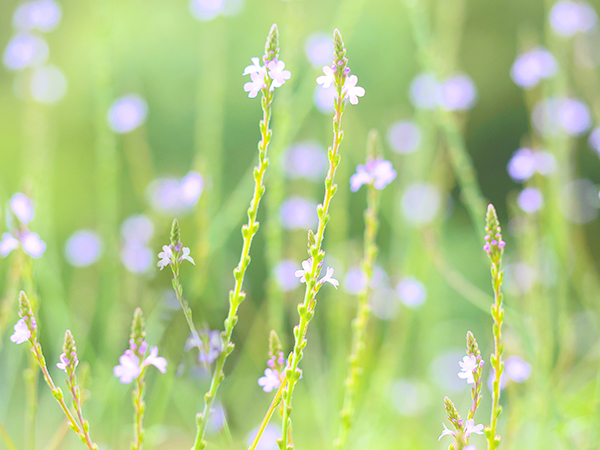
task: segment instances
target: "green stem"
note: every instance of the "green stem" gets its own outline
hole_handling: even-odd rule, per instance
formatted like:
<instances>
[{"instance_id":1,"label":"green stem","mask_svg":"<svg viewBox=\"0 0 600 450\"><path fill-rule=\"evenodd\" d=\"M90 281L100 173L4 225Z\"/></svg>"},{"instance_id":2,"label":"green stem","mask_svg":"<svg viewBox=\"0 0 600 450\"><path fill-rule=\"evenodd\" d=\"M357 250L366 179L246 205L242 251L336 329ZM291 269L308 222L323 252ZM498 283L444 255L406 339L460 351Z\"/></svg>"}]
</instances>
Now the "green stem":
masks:
<instances>
[{"instance_id":1,"label":"green stem","mask_svg":"<svg viewBox=\"0 0 600 450\"><path fill-rule=\"evenodd\" d=\"M238 264L234 271L235 285L229 296L229 313L224 323L225 329L222 334L222 351L217 358L214 371L209 390L205 395L205 403L203 411L197 415L197 433L193 449L200 450L206 448L206 443L203 439L210 413L219 387L224 377L223 367L228 356L233 351L234 345L231 341L233 330L238 319L237 311L245 296L242 287L245 274L250 261L250 250L252 241L259 228L259 224L256 219L260 202L265 190L263 182L265 172L268 166L267 151L272 133L269 127L271 116L271 105L273 98L273 92L269 90L271 82L267 80L267 84L263 91L262 103L263 117L260 123L261 140L258 145L259 153L259 162L254 171L255 184L253 197L248 210L248 223L242 226L243 244L240 259Z\"/></svg>"},{"instance_id":2,"label":"green stem","mask_svg":"<svg viewBox=\"0 0 600 450\"><path fill-rule=\"evenodd\" d=\"M281 395L284 387L288 381L284 378L277 391L264 418L263 419L255 437L252 443L249 448L249 450L255 450L264 431L271 418L277 407L281 402Z\"/></svg>"},{"instance_id":3,"label":"green stem","mask_svg":"<svg viewBox=\"0 0 600 450\"><path fill-rule=\"evenodd\" d=\"M352 351L349 359L350 365L345 383L345 389L343 405L341 412L341 425L338 436L334 444L335 449L341 449L345 447L349 431L352 425L355 412L358 383L363 370L362 363L363 355L366 344L366 329L370 311L368 302L371 289L369 285L372 279L375 259L378 252L378 247L376 243L376 238L379 226L378 216L379 204L379 193L373 184L368 184L368 195L367 208L364 214L365 225L364 240L364 254L362 264L365 285L360 293L357 314L352 324L353 328Z\"/></svg>"},{"instance_id":4,"label":"green stem","mask_svg":"<svg viewBox=\"0 0 600 450\"><path fill-rule=\"evenodd\" d=\"M143 372L136 380L136 388L133 393L134 415L134 430L135 440L132 444L132 450L141 450L143 442L144 433L143 426L143 420L145 409L144 397L145 387L145 382L143 378Z\"/></svg>"},{"instance_id":5,"label":"green stem","mask_svg":"<svg viewBox=\"0 0 600 450\"><path fill-rule=\"evenodd\" d=\"M88 448L97 448L91 439L89 432L89 424L83 417L80 393L76 380L74 372L69 374L67 381L67 385L71 392L73 399L73 405L76 411L79 422L83 435L82 439Z\"/></svg>"},{"instance_id":6,"label":"green stem","mask_svg":"<svg viewBox=\"0 0 600 450\"><path fill-rule=\"evenodd\" d=\"M8 450L17 450L17 448L6 430L0 422L0 437L4 443Z\"/></svg>"},{"instance_id":7,"label":"green stem","mask_svg":"<svg viewBox=\"0 0 600 450\"><path fill-rule=\"evenodd\" d=\"M500 436L496 436L497 421L502 409L499 405L500 393L500 379L503 371L504 365L501 359L503 348L501 340L501 329L504 313L502 306L502 295L501 288L503 273L500 269L500 261L499 260L492 262L491 268L492 278L492 285L494 292L495 303L492 307L494 344L494 353L491 358L491 363L494 370L494 376L492 394L492 404L490 424L489 429L485 431L488 442L488 450L494 450L500 445Z\"/></svg>"},{"instance_id":8,"label":"green stem","mask_svg":"<svg viewBox=\"0 0 600 450\"><path fill-rule=\"evenodd\" d=\"M187 324L194 338L196 343L200 343L201 341L194 324L192 316L192 311L188 303L183 296L183 290L182 286L180 282L179 273L179 266L180 262L176 261L172 266L173 276L172 284L174 291L183 311Z\"/></svg>"}]
</instances>

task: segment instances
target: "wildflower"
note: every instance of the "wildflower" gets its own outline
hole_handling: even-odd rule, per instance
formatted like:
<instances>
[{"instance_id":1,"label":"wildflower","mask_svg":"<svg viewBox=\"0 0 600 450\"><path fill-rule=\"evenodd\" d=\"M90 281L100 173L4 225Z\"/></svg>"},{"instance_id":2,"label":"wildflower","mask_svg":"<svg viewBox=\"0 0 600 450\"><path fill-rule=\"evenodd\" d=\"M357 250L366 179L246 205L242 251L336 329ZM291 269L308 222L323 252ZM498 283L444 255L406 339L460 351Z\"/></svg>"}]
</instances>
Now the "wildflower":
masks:
<instances>
[{"instance_id":1,"label":"wildflower","mask_svg":"<svg viewBox=\"0 0 600 450\"><path fill-rule=\"evenodd\" d=\"M531 365L522 359L518 356L510 356L505 362L505 372L510 379L518 383L524 382L530 375L532 370Z\"/></svg>"},{"instance_id":2,"label":"wildflower","mask_svg":"<svg viewBox=\"0 0 600 450\"><path fill-rule=\"evenodd\" d=\"M533 88L539 84L541 80L549 78L557 72L557 64L553 55L545 49L540 47L536 47L528 52L522 54L517 57L511 68L510 75L514 82L520 87L525 89L529 89Z\"/></svg>"},{"instance_id":3,"label":"wildflower","mask_svg":"<svg viewBox=\"0 0 600 450\"><path fill-rule=\"evenodd\" d=\"M312 267L312 258L310 258L302 262L302 270L297 270L294 275L299 278L302 283L306 283L306 275L311 273ZM336 289L339 285L339 281L333 278L334 269L328 267L325 275L322 279L317 282L318 287L326 282L328 282L333 285ZM317 271L317 276L320 271L320 266Z\"/></svg>"},{"instance_id":4,"label":"wildflower","mask_svg":"<svg viewBox=\"0 0 600 450\"><path fill-rule=\"evenodd\" d=\"M310 35L305 45L305 53L311 64L315 67L321 66L329 61L333 52L333 43L329 35L324 33L315 33Z\"/></svg>"},{"instance_id":5,"label":"wildflower","mask_svg":"<svg viewBox=\"0 0 600 450\"><path fill-rule=\"evenodd\" d=\"M58 368L67 372L67 368L71 365L71 360L67 357L66 353L62 353L59 358L60 362L56 364ZM79 362L76 353L72 356L74 363L73 361L73 366L76 368Z\"/></svg>"},{"instance_id":6,"label":"wildflower","mask_svg":"<svg viewBox=\"0 0 600 450\"><path fill-rule=\"evenodd\" d=\"M440 107L446 110L452 111L461 110L467 110L472 108L476 102L477 90L473 82L469 76L465 74L458 74L446 79L443 83L438 85L435 93L437 102Z\"/></svg>"},{"instance_id":7,"label":"wildflower","mask_svg":"<svg viewBox=\"0 0 600 450\"><path fill-rule=\"evenodd\" d=\"M164 250L157 255L160 259L157 264L160 270L169 265L173 265L180 262L184 260L189 260L192 264L196 264L190 255L190 249L187 247L182 247L181 242L176 245L170 244L169 246L165 245L161 248Z\"/></svg>"},{"instance_id":8,"label":"wildflower","mask_svg":"<svg viewBox=\"0 0 600 450\"><path fill-rule=\"evenodd\" d=\"M527 213L532 213L540 210L543 205L543 198L542 194L539 189L531 187L527 188L520 192L517 198L517 203L521 210Z\"/></svg>"},{"instance_id":9,"label":"wildflower","mask_svg":"<svg viewBox=\"0 0 600 450\"><path fill-rule=\"evenodd\" d=\"M364 184L373 184L375 188L381 190L396 178L396 172L393 168L391 162L381 159L377 159L368 162L364 165L359 165L357 168L357 172L350 178L351 191L356 192Z\"/></svg>"},{"instance_id":10,"label":"wildflower","mask_svg":"<svg viewBox=\"0 0 600 450\"><path fill-rule=\"evenodd\" d=\"M329 66L324 66L323 69L324 75L320 76L316 79L317 84L321 85L325 89L329 88L332 84L335 84L335 77L333 69Z\"/></svg>"},{"instance_id":11,"label":"wildflower","mask_svg":"<svg viewBox=\"0 0 600 450\"><path fill-rule=\"evenodd\" d=\"M185 350L188 351L192 348L197 347L199 350L199 361L202 363L210 364L214 362L222 351L222 340L220 331L216 330L211 331L201 330L195 337L193 332L186 341Z\"/></svg>"},{"instance_id":12,"label":"wildflower","mask_svg":"<svg viewBox=\"0 0 600 450\"><path fill-rule=\"evenodd\" d=\"M24 319L20 319L14 326L14 333L10 337L11 342L16 344L20 344L25 342L31 338L31 332ZM33 326L35 326L35 321L33 318Z\"/></svg>"},{"instance_id":13,"label":"wildflower","mask_svg":"<svg viewBox=\"0 0 600 450\"><path fill-rule=\"evenodd\" d=\"M550 11L550 23L556 34L566 37L570 37L579 32L588 32L594 29L597 19L597 15L593 8L588 3L581 1L578 2L566 0L555 3Z\"/></svg>"},{"instance_id":14,"label":"wildflower","mask_svg":"<svg viewBox=\"0 0 600 450\"><path fill-rule=\"evenodd\" d=\"M474 419L468 419L465 424L464 431L463 435L465 439L468 439L470 435L474 433L479 435L483 434L483 429L484 427L483 424L474 425ZM454 432L448 429L444 423L443 426L444 429L438 439L438 442L443 437L447 435L451 435L455 437L457 436L458 432Z\"/></svg>"},{"instance_id":15,"label":"wildflower","mask_svg":"<svg viewBox=\"0 0 600 450\"><path fill-rule=\"evenodd\" d=\"M250 73L251 81L245 83L243 88L245 92L248 92L248 98L255 98L262 89L266 87L264 76L261 73L253 72Z\"/></svg>"},{"instance_id":16,"label":"wildflower","mask_svg":"<svg viewBox=\"0 0 600 450\"><path fill-rule=\"evenodd\" d=\"M343 87L343 91L345 94L345 98L348 98L351 104L355 105L358 104L358 97L363 97L365 94L365 89L357 85L358 79L356 75L350 75L345 82Z\"/></svg>"},{"instance_id":17,"label":"wildflower","mask_svg":"<svg viewBox=\"0 0 600 450\"><path fill-rule=\"evenodd\" d=\"M44 39L36 35L25 33L20 33L12 38L9 42L5 50L3 57L3 63L8 69L18 71L30 67L38 66L42 64L47 60L49 53L48 45Z\"/></svg>"},{"instance_id":18,"label":"wildflower","mask_svg":"<svg viewBox=\"0 0 600 450\"><path fill-rule=\"evenodd\" d=\"M401 301L407 306L412 308L417 307L424 303L426 296L426 290L422 283L415 279L408 277L401 280L397 286L396 289Z\"/></svg>"},{"instance_id":19,"label":"wildflower","mask_svg":"<svg viewBox=\"0 0 600 450\"><path fill-rule=\"evenodd\" d=\"M294 290L298 285L298 280L294 275L298 267L297 262L290 260L283 260L273 268L274 274L279 286L283 292L288 292Z\"/></svg>"},{"instance_id":20,"label":"wildflower","mask_svg":"<svg viewBox=\"0 0 600 450\"><path fill-rule=\"evenodd\" d=\"M388 142L393 151L400 154L409 154L418 151L422 140L421 132L418 126L413 121L400 121L391 125L387 133Z\"/></svg>"},{"instance_id":21,"label":"wildflower","mask_svg":"<svg viewBox=\"0 0 600 450\"><path fill-rule=\"evenodd\" d=\"M259 378L258 384L263 388L264 392L270 392L274 389L278 388L281 382L281 377L278 371L274 369L267 368L264 372L264 376Z\"/></svg>"},{"instance_id":22,"label":"wildflower","mask_svg":"<svg viewBox=\"0 0 600 450\"><path fill-rule=\"evenodd\" d=\"M502 239L501 230L495 209L491 203L488 207L486 218L486 234L485 238L486 242L483 247L483 249L491 258L500 258L506 243Z\"/></svg>"},{"instance_id":23,"label":"wildflower","mask_svg":"<svg viewBox=\"0 0 600 450\"><path fill-rule=\"evenodd\" d=\"M115 100L108 111L108 122L111 129L115 132L121 134L130 132L142 125L146 119L148 111L148 106L146 101L138 94L127 94Z\"/></svg>"},{"instance_id":24,"label":"wildflower","mask_svg":"<svg viewBox=\"0 0 600 450\"><path fill-rule=\"evenodd\" d=\"M14 214L23 225L27 225L28 223L32 221L35 216L35 212L33 202L25 194L19 193L15 193L11 198L9 203L11 209Z\"/></svg>"},{"instance_id":25,"label":"wildflower","mask_svg":"<svg viewBox=\"0 0 600 450\"><path fill-rule=\"evenodd\" d=\"M284 62L280 60L276 61L274 60L267 63L268 73L269 77L274 81L271 84L271 91L275 88L280 87L289 79L291 78L291 72L288 70L284 70L285 66Z\"/></svg>"},{"instance_id":26,"label":"wildflower","mask_svg":"<svg viewBox=\"0 0 600 450\"><path fill-rule=\"evenodd\" d=\"M17 8L13 17L13 25L16 29L29 31L36 28L43 32L47 32L51 31L57 27L60 21L62 13L59 5L52 0L36 0L23 3Z\"/></svg>"},{"instance_id":27,"label":"wildflower","mask_svg":"<svg viewBox=\"0 0 600 450\"><path fill-rule=\"evenodd\" d=\"M166 373L167 362L165 358L158 356L158 347L155 346L150 349L150 354L140 363L140 359L134 352L133 348L136 344L131 344L130 348L125 350L124 354L120 356L119 361L120 364L114 367L113 374L118 377L120 382L124 384L128 384L135 379L139 377L147 366L154 365L161 373ZM148 344L144 341L139 352L144 354Z\"/></svg>"},{"instance_id":28,"label":"wildflower","mask_svg":"<svg viewBox=\"0 0 600 450\"><path fill-rule=\"evenodd\" d=\"M297 229L304 229L312 227L316 225L318 218L316 212L316 204L301 197L295 196L291 196L283 202L280 211L280 217L284 228L292 230Z\"/></svg>"},{"instance_id":29,"label":"wildflower","mask_svg":"<svg viewBox=\"0 0 600 450\"><path fill-rule=\"evenodd\" d=\"M102 241L99 235L93 231L85 230L79 230L72 234L65 244L65 255L68 262L72 265L78 267L86 267L98 261L102 253Z\"/></svg>"},{"instance_id":30,"label":"wildflower","mask_svg":"<svg viewBox=\"0 0 600 450\"><path fill-rule=\"evenodd\" d=\"M474 372L478 369L479 365L477 359L475 355L469 355L464 357L463 356L463 361L458 363L461 368L461 372L457 375L462 379L466 379L468 384L475 384L474 376Z\"/></svg>"},{"instance_id":31,"label":"wildflower","mask_svg":"<svg viewBox=\"0 0 600 450\"><path fill-rule=\"evenodd\" d=\"M17 233L17 238L10 233L3 233L0 243L0 254L4 257L8 256L13 250L21 246L24 252L34 258L38 258L42 256L46 249L46 243L42 240L38 234L26 230L23 232Z\"/></svg>"},{"instance_id":32,"label":"wildflower","mask_svg":"<svg viewBox=\"0 0 600 450\"><path fill-rule=\"evenodd\" d=\"M191 171L181 179L172 177L155 179L149 185L147 189L147 194L154 210L171 215L190 211L197 203L202 193L204 185L203 177L197 172Z\"/></svg>"},{"instance_id":33,"label":"wildflower","mask_svg":"<svg viewBox=\"0 0 600 450\"><path fill-rule=\"evenodd\" d=\"M248 75L254 73L258 73L262 74L266 74L265 67L260 65L260 58L256 57L252 57L251 59L252 63L251 65L246 66L242 75Z\"/></svg>"}]
</instances>

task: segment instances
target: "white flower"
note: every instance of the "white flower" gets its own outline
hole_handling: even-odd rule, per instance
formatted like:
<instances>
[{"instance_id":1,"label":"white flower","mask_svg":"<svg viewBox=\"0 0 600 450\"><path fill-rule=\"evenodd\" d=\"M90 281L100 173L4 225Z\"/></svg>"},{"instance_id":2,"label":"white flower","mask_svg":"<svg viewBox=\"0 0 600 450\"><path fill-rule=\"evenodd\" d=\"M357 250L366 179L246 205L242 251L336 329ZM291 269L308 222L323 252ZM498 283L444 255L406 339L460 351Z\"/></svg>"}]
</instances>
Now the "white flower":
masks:
<instances>
[{"instance_id":1,"label":"white flower","mask_svg":"<svg viewBox=\"0 0 600 450\"><path fill-rule=\"evenodd\" d=\"M114 367L113 372L114 375L119 378L119 381L124 384L129 384L141 374L141 368L139 364L139 358L134 354L132 350L128 349L120 356L119 361L120 364Z\"/></svg>"},{"instance_id":2,"label":"white flower","mask_svg":"<svg viewBox=\"0 0 600 450\"><path fill-rule=\"evenodd\" d=\"M295 271L295 276L299 278L302 283L306 283L306 274L311 272L312 268L312 258L310 258L302 262L303 269ZM328 282L333 285L336 289L339 285L339 281L333 278L332 278L335 269L327 267L326 275L317 282L318 287L326 282ZM320 271L320 267L317 271L317 276Z\"/></svg>"},{"instance_id":3,"label":"white flower","mask_svg":"<svg viewBox=\"0 0 600 450\"><path fill-rule=\"evenodd\" d=\"M333 71L331 67L329 66L324 66L323 69L324 75L320 76L316 79L317 84L322 85L322 87L326 89L328 88L333 84L335 84L335 76Z\"/></svg>"},{"instance_id":4,"label":"white flower","mask_svg":"<svg viewBox=\"0 0 600 450\"><path fill-rule=\"evenodd\" d=\"M285 81L291 78L291 72L288 70L284 70L286 64L282 60L277 61L271 61L267 64L268 72L269 77L274 81L271 85L271 89L279 87L283 85Z\"/></svg>"},{"instance_id":5,"label":"white flower","mask_svg":"<svg viewBox=\"0 0 600 450\"><path fill-rule=\"evenodd\" d=\"M468 438L473 433L481 435L483 434L483 430L484 428L483 424L474 425L474 419L468 419L465 425L465 433L464 431L465 438Z\"/></svg>"},{"instance_id":6,"label":"white flower","mask_svg":"<svg viewBox=\"0 0 600 450\"><path fill-rule=\"evenodd\" d=\"M265 70L264 66L261 66L259 57L253 57L252 59L251 57L252 65L248 65L244 70L243 75L248 75L254 73L264 73Z\"/></svg>"},{"instance_id":7,"label":"white flower","mask_svg":"<svg viewBox=\"0 0 600 450\"><path fill-rule=\"evenodd\" d=\"M448 429L444 423L443 424L443 428L444 428L441 434L438 439L439 442L443 436L444 437L446 435L450 435L455 436L456 434L456 433Z\"/></svg>"},{"instance_id":8,"label":"white flower","mask_svg":"<svg viewBox=\"0 0 600 450\"><path fill-rule=\"evenodd\" d=\"M14 326L14 333L10 337L11 342L18 344L23 343L30 339L31 333L24 319L20 319Z\"/></svg>"},{"instance_id":9,"label":"white flower","mask_svg":"<svg viewBox=\"0 0 600 450\"><path fill-rule=\"evenodd\" d=\"M24 252L34 258L38 258L42 256L46 249L46 243L40 239L39 234L28 231L24 231L19 237L19 239L15 238L11 233L3 233L0 243L0 255L5 257L21 245Z\"/></svg>"},{"instance_id":10,"label":"white flower","mask_svg":"<svg viewBox=\"0 0 600 450\"><path fill-rule=\"evenodd\" d=\"M365 94L365 89L357 85L358 79L356 75L350 75L344 84L343 91L345 94L345 98L348 98L351 104L355 105L358 104L358 97L363 97Z\"/></svg>"},{"instance_id":11,"label":"white flower","mask_svg":"<svg viewBox=\"0 0 600 450\"><path fill-rule=\"evenodd\" d=\"M251 81L244 84L244 91L248 93L248 98L254 98L257 96L258 92L262 90L266 86L264 73L262 71L258 72L250 72Z\"/></svg>"},{"instance_id":12,"label":"white flower","mask_svg":"<svg viewBox=\"0 0 600 450\"><path fill-rule=\"evenodd\" d=\"M466 379L468 384L474 384L474 373L478 368L477 358L473 355L470 355L463 357L463 361L459 363L461 370L458 374L459 378Z\"/></svg>"},{"instance_id":13,"label":"white flower","mask_svg":"<svg viewBox=\"0 0 600 450\"><path fill-rule=\"evenodd\" d=\"M24 194L20 193L16 193L11 197L10 202L10 206L13 212L22 224L26 225L33 220L35 216L35 212L32 201Z\"/></svg>"},{"instance_id":14,"label":"white flower","mask_svg":"<svg viewBox=\"0 0 600 450\"><path fill-rule=\"evenodd\" d=\"M161 373L166 373L167 362L166 358L158 356L158 346L153 346L150 350L149 354L142 363L142 367L147 367L145 366L154 365Z\"/></svg>"},{"instance_id":15,"label":"white flower","mask_svg":"<svg viewBox=\"0 0 600 450\"><path fill-rule=\"evenodd\" d=\"M9 254L15 249L19 247L19 241L13 237L11 233L3 233L2 238L0 242L0 254L5 257Z\"/></svg>"},{"instance_id":16,"label":"white flower","mask_svg":"<svg viewBox=\"0 0 600 450\"><path fill-rule=\"evenodd\" d=\"M161 248L164 250L157 255L160 259L157 264L160 269L161 270L168 265L174 264L176 259L174 254L172 245L165 245ZM178 258L178 262L182 262L183 260L187 260L194 264L195 264L194 260L190 255L190 249L187 247L183 247L181 250L181 256Z\"/></svg>"},{"instance_id":17,"label":"white flower","mask_svg":"<svg viewBox=\"0 0 600 450\"><path fill-rule=\"evenodd\" d=\"M277 370L268 368L266 368L264 374L266 374L258 379L258 384L263 388L264 392L270 392L274 389L278 389L281 382L280 376Z\"/></svg>"}]
</instances>

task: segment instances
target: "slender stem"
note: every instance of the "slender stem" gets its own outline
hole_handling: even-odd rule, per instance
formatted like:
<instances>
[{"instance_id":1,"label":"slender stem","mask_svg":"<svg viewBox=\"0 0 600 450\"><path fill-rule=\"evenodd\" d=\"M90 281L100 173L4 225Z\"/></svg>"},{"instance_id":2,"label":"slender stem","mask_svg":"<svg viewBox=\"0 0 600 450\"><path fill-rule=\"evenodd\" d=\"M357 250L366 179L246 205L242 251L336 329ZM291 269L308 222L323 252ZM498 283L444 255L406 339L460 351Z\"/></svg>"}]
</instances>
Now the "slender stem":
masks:
<instances>
[{"instance_id":1,"label":"slender stem","mask_svg":"<svg viewBox=\"0 0 600 450\"><path fill-rule=\"evenodd\" d=\"M502 306L502 298L501 285L504 272L500 270L500 260L492 262L491 268L492 278L492 284L494 292L495 303L492 307L492 314L494 321L493 327L494 343L494 353L491 358L491 363L494 370L494 376L492 394L492 407L489 431L486 435L488 440L488 449L493 450L497 448L500 442L500 436L496 436L497 420L501 412L501 407L499 406L500 390L500 380L503 370L504 365L501 359L503 348L501 341L501 329L504 313Z\"/></svg>"},{"instance_id":2,"label":"slender stem","mask_svg":"<svg viewBox=\"0 0 600 450\"><path fill-rule=\"evenodd\" d=\"M17 450L17 448L6 430L0 422L0 437L6 446L8 450Z\"/></svg>"},{"instance_id":3,"label":"slender stem","mask_svg":"<svg viewBox=\"0 0 600 450\"><path fill-rule=\"evenodd\" d=\"M264 431L271 418L277 407L281 402L281 397L282 391L287 381L284 377L274 397L264 418L263 419L255 437L252 443L249 448L249 450L255 450Z\"/></svg>"},{"instance_id":4,"label":"slender stem","mask_svg":"<svg viewBox=\"0 0 600 450\"><path fill-rule=\"evenodd\" d=\"M145 390L145 382L143 378L143 372L136 380L136 388L133 393L134 415L134 430L135 440L132 444L132 450L141 450L143 442L144 433L143 428L143 420L145 409L145 404L143 399Z\"/></svg>"},{"instance_id":5,"label":"slender stem","mask_svg":"<svg viewBox=\"0 0 600 450\"><path fill-rule=\"evenodd\" d=\"M203 439L211 410L219 387L224 377L223 367L228 356L233 351L234 345L231 341L233 330L238 319L237 311L245 296L242 287L246 270L250 262L250 250L253 238L258 231L259 225L256 219L260 202L265 190L263 182L265 172L268 166L267 151L272 133L269 127L271 116L271 105L273 98L273 93L270 89L271 81L266 77L266 86L263 90L262 105L263 117L260 123L261 140L258 145L259 153L259 162L254 171L255 184L254 193L248 212L248 223L242 226L243 244L240 259L238 264L234 271L235 285L229 296L229 312L224 324L225 328L222 334L222 351L217 358L214 371L209 390L205 395L205 403L203 411L197 415L197 433L193 449L200 450L206 448L206 443Z\"/></svg>"},{"instance_id":6,"label":"slender stem","mask_svg":"<svg viewBox=\"0 0 600 450\"><path fill-rule=\"evenodd\" d=\"M71 378L71 374L67 381L68 386L72 394L73 400L73 404L76 411L80 426L83 433L85 439L85 443L88 448L94 448L94 445L91 439L89 432L89 426L86 420L83 418L82 407L80 400L80 393L76 382L74 372Z\"/></svg>"},{"instance_id":7,"label":"slender stem","mask_svg":"<svg viewBox=\"0 0 600 450\"><path fill-rule=\"evenodd\" d=\"M343 90L343 75L336 78L337 97L335 101L335 112L333 120L333 144L328 153L329 161L329 168L325 183L325 191L323 203L317 207L319 222L316 236L311 233L309 235L309 245L312 261L310 274L306 274L306 287L304 300L298 307L300 322L294 329L294 335L295 341L293 350L289 356L285 374L288 385L282 393L283 403L283 410L282 431L280 444L280 449L286 450L293 447L290 436L292 402L294 387L302 372L297 368L303 356L303 350L307 344L306 335L309 323L314 315L316 304L316 296L320 288L316 278L320 269L320 264L324 257L322 246L325 228L329 219L329 208L331 200L338 188L334 183L335 173L340 161L339 148L343 135L341 127L341 122L345 104ZM315 242L310 242L313 238Z\"/></svg>"},{"instance_id":8,"label":"slender stem","mask_svg":"<svg viewBox=\"0 0 600 450\"><path fill-rule=\"evenodd\" d=\"M334 447L339 450L345 447L348 435L354 418L359 379L363 371L362 362L366 338L366 328L370 311L368 302L375 259L378 252L378 247L376 243L376 238L379 226L378 216L379 202L379 193L373 184L368 184L368 199L367 208L364 214L365 223L364 242L364 254L362 264L365 285L359 295L359 303L356 317L353 322L352 352L349 359L350 365L345 383L345 390L342 410L340 411L341 425Z\"/></svg>"},{"instance_id":9,"label":"slender stem","mask_svg":"<svg viewBox=\"0 0 600 450\"><path fill-rule=\"evenodd\" d=\"M201 342L198 334L193 322L192 311L188 303L183 296L183 290L182 286L180 282L179 273L179 261L175 261L172 268L173 273L173 277L172 284L174 291L183 311L187 324L194 338L197 343Z\"/></svg>"}]
</instances>

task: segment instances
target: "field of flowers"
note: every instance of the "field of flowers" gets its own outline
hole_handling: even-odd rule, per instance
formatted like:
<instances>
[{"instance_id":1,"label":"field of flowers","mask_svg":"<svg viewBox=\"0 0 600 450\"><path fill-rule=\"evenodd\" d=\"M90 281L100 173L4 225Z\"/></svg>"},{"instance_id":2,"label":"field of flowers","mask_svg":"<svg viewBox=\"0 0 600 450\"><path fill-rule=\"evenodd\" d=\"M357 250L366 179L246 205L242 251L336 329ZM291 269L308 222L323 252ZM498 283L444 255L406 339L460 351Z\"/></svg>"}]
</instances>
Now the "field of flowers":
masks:
<instances>
[{"instance_id":1,"label":"field of flowers","mask_svg":"<svg viewBox=\"0 0 600 450\"><path fill-rule=\"evenodd\" d=\"M380 0L120 0L6 0L0 3L0 224L0 450L238 449L259 450L371 449L530 450L600 450L600 3L576 0Z\"/></svg>"}]
</instances>

